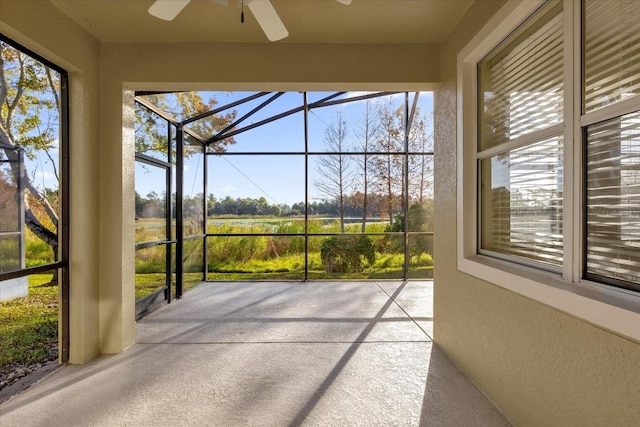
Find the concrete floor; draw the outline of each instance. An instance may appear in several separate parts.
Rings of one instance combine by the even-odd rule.
[[[416,282],[211,283],[198,286],[187,293],[183,299],[163,308],[140,321],[137,326],[137,344],[123,354],[102,357],[84,366],[67,366],[0,407],[0,426],[295,426],[509,426],[508,420],[461,374],[432,342],[432,281]]]

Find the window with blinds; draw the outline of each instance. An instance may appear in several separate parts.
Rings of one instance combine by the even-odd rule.
[[[587,127],[586,158],[587,184],[586,207],[586,269],[587,277],[596,278],[602,277],[629,283],[633,289],[640,290],[640,211],[640,113],[633,113]]]
[[[563,260],[562,207],[562,181],[563,177],[562,150],[563,145],[561,137],[553,137],[506,153],[481,160],[481,217],[482,225],[481,248],[500,254],[515,256],[542,263],[553,265],[561,265]]]
[[[583,104],[584,112],[590,112],[638,94],[640,90],[640,0],[585,0],[584,5],[584,91]]]
[[[585,153],[584,160],[586,193],[585,202],[585,229],[584,274],[586,278],[633,290],[640,291],[640,100],[635,112],[620,115],[615,105],[640,93],[640,2],[633,0],[585,0],[584,5],[584,57],[583,106],[585,114],[600,109],[601,122],[585,126]]]
[[[479,113],[478,151],[477,155],[479,174],[479,252],[486,254],[552,269],[559,269],[563,261],[562,204],[563,188],[563,74],[563,24],[562,1],[553,1],[548,3],[478,63]]]
[[[479,150],[485,150],[513,140],[517,138],[561,123],[563,119],[563,31],[562,3],[553,1],[551,5],[532,18],[479,63],[480,115]]]

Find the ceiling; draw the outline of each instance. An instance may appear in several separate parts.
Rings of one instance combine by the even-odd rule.
[[[473,0],[352,0],[351,5],[346,6],[334,0],[272,0],[272,4],[289,31],[289,37],[275,43],[351,43],[374,44],[384,43],[397,44],[439,44],[446,38],[473,2]],[[226,6],[224,0],[192,0],[173,21],[167,22],[149,15],[147,10],[155,0],[49,0],[55,5],[99,40],[107,42],[175,42],[270,43],[245,5],[245,23],[240,22],[240,0],[228,0]]]

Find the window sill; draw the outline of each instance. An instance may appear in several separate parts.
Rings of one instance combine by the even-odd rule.
[[[460,271],[546,305],[623,337],[640,342],[640,296],[614,287],[586,282],[582,283],[571,283],[554,274],[479,255],[459,259],[458,266]]]

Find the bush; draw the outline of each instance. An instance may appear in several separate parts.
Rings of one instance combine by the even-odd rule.
[[[404,269],[404,255],[401,253],[394,253],[392,254],[385,254],[381,255],[380,259],[376,263],[376,267],[383,269]]]
[[[409,207],[408,216],[409,220],[407,226],[407,231],[412,232],[423,232],[432,230],[432,221],[430,211],[425,206],[415,203]],[[417,256],[424,252],[429,253],[433,253],[433,240],[432,236],[426,235],[417,235],[409,239],[409,252],[412,257]],[[404,249],[404,237],[400,236],[385,236],[384,240],[378,245],[378,251],[383,252],[402,252]],[[385,227],[384,232],[403,232],[405,227],[404,215],[399,213],[394,216],[392,224],[389,224]]]
[[[321,258],[323,267],[327,273],[342,273],[358,271],[362,270],[364,261],[367,261],[369,265],[373,265],[375,261],[375,248],[373,242],[369,237],[363,236],[333,236],[323,241],[321,245]]]
[[[433,259],[431,254],[427,253],[420,253],[422,254],[412,256],[411,258],[410,265],[413,267],[433,267]]]

